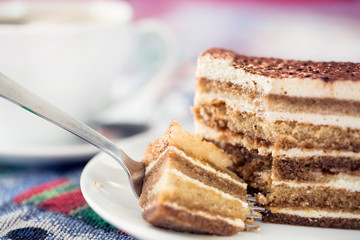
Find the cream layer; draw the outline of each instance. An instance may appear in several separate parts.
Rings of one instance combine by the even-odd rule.
[[[156,192],[155,193],[163,191],[167,189],[171,189],[173,187],[168,185],[168,180],[171,176],[171,174],[175,175],[179,177],[184,181],[190,182],[208,191],[211,191],[215,193],[220,195],[222,197],[230,200],[234,200],[238,202],[239,202],[242,207],[246,208],[248,207],[248,203],[241,200],[227,193],[223,192],[216,188],[207,185],[203,183],[198,180],[191,178],[190,177],[175,169],[167,169],[164,173],[164,174],[156,183],[153,189],[148,194],[152,195],[152,192]]]
[[[203,103],[210,103],[214,101],[221,101],[225,102],[227,106],[234,110],[238,110],[239,112],[243,112],[243,111],[251,113],[255,113],[261,115],[264,110],[264,104],[261,98],[250,99],[248,96],[244,95],[237,95],[229,93],[224,93],[216,91],[208,92],[205,93],[197,90],[194,99],[194,101],[195,105],[199,105]]]
[[[259,92],[265,95],[274,94],[302,97],[315,98],[327,98],[360,101],[360,81],[344,81],[326,82],[320,79],[310,79],[306,78],[302,79],[294,78],[285,78],[283,79],[271,78],[249,73],[241,69],[237,69],[232,65],[233,63],[231,59],[217,59],[208,54],[198,57],[196,76],[199,77],[203,77],[212,80],[217,80],[225,82],[229,82],[235,84],[240,85],[251,90]]]
[[[202,188],[207,190],[208,191],[212,191],[220,195],[224,198],[231,200],[234,200],[240,203],[242,207],[246,208],[248,207],[248,203],[241,200],[229,194],[219,190],[219,189],[209,186],[203,183],[196,179],[194,179],[190,177],[175,169],[167,169],[166,171],[169,173],[179,176],[182,180],[193,183],[193,184],[197,185]]]
[[[210,140],[221,141],[225,141],[231,144],[235,145],[240,144],[250,150],[254,149],[258,150],[260,155],[266,155],[270,154],[273,156],[282,156],[290,158],[296,158],[321,156],[338,157],[349,157],[355,159],[360,159],[360,153],[355,153],[351,151],[327,150],[307,149],[297,148],[293,148],[286,150],[276,148],[259,146],[254,142],[243,137],[235,134],[228,134],[227,132],[221,131],[211,128],[207,126],[201,122],[195,119],[195,133],[205,138]]]
[[[265,156],[271,154],[272,154],[272,148],[268,147],[264,147],[249,139],[245,137],[236,134],[232,134],[224,131],[220,131],[209,127],[204,124],[201,122],[195,119],[194,121],[195,129],[195,133],[200,136],[206,139],[220,142],[224,142],[229,143],[233,145],[237,145],[240,144],[250,150],[257,150],[259,155],[263,155]]]
[[[193,210],[175,203],[167,202],[162,202],[161,204],[180,211],[186,212],[192,215],[196,216],[200,216],[207,219],[212,220],[219,220],[224,221],[231,225],[241,228],[245,228],[245,225],[243,220],[239,218],[234,218],[236,219],[231,218],[223,217],[219,215],[212,215],[204,211],[197,210]],[[143,212],[153,207],[157,204],[160,204],[156,202],[154,203],[149,205],[142,209]]]
[[[355,176],[347,174],[341,173],[331,176],[328,176],[325,178],[329,181],[317,183],[304,183],[295,181],[287,180],[282,180],[274,179],[274,177],[272,174],[272,185],[276,186],[280,185],[284,185],[294,189],[295,192],[297,187],[298,188],[305,188],[310,187],[314,189],[318,187],[326,187],[334,189],[345,189],[351,192],[360,192],[360,176]]]
[[[288,208],[270,207],[270,211],[273,213],[280,213],[285,214],[298,216],[306,218],[325,218],[323,217],[330,218],[343,218],[356,219],[360,219],[360,214],[355,214],[347,212],[335,211],[315,210],[300,210]]]
[[[294,121],[303,123],[307,123],[315,125],[327,125],[338,126],[344,128],[351,128],[360,129],[360,118],[351,116],[339,115],[328,115],[308,113],[303,112],[299,113],[295,113],[274,111],[269,111],[266,103],[261,101],[261,99],[256,99],[253,101],[248,100],[246,97],[240,96],[236,96],[232,94],[223,94],[214,92],[212,93],[201,93],[197,92],[195,99],[195,104],[208,103],[217,100],[223,101],[228,106],[233,110],[240,112],[246,112],[255,114],[259,117],[264,119],[270,122],[283,121]]]
[[[230,175],[223,172],[218,171],[215,169],[209,166],[194,158],[188,156],[181,150],[173,146],[170,146],[164,151],[160,154],[158,158],[154,161],[146,168],[146,172],[145,174],[149,173],[154,166],[162,157],[164,155],[169,151],[173,151],[178,154],[182,157],[186,159],[193,164],[204,169],[204,171],[210,172],[215,174],[220,178],[222,178],[230,181],[242,188],[246,189],[247,188],[247,184],[246,183],[242,183],[236,180],[230,176]]]
[[[306,113],[297,113],[275,112],[265,112],[264,117],[267,121],[273,122],[280,121],[294,121],[303,123],[307,123],[315,125],[324,125],[337,126],[343,128],[347,128],[360,129],[360,118],[358,117],[347,116],[331,115],[314,114]]]
[[[290,148],[292,149],[285,150],[281,149],[281,150],[272,151],[272,155],[275,156],[285,156],[289,158],[306,158],[315,156],[319,156],[340,157],[346,157],[354,159],[359,159],[360,162],[360,153],[356,153],[351,151],[347,151],[329,150],[323,151],[325,150],[306,149],[294,148]]]

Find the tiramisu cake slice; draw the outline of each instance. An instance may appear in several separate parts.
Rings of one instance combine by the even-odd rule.
[[[321,62],[286,60],[271,58],[250,57],[239,55],[227,50],[214,48],[202,53],[198,59],[197,82],[194,111],[197,134],[221,147],[234,158],[238,174],[255,190],[262,192],[267,197],[264,202],[267,209],[264,220],[270,222],[325,227],[360,229],[360,64],[347,62]]]
[[[154,143],[149,145],[144,158],[146,172],[140,202],[144,219],[155,226],[181,231],[222,235],[232,235],[239,231],[246,229],[245,221],[250,222],[253,219],[245,220],[250,214],[249,206],[246,199],[246,184],[235,174],[226,168],[232,165],[232,160],[220,149],[211,143],[202,140],[181,129],[177,123],[173,122],[163,136]]]

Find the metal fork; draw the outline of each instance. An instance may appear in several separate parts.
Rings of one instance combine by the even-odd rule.
[[[262,215],[259,213],[265,211],[265,208],[256,205],[258,205],[259,204],[255,197],[252,196],[248,194],[247,193],[246,198],[248,203],[249,209],[250,207],[251,214],[246,216],[245,225],[245,230],[248,231],[255,231],[259,230],[259,226],[255,224],[255,220],[261,221],[262,219]]]
[[[64,112],[18,84],[6,76],[0,73],[0,96],[18,105],[36,115],[68,131],[92,144],[112,157],[120,164],[127,174],[132,190],[136,197],[139,198],[142,190],[143,179],[145,174],[145,168],[144,163],[133,160],[127,154],[108,139],[93,129]],[[258,229],[258,226],[254,224],[254,220],[261,220],[261,215],[257,213],[265,209],[254,205],[252,205],[257,203],[256,199],[247,194],[247,200],[249,203],[249,207],[251,210],[251,215],[247,216],[246,229],[248,231],[253,231]]]
[[[114,143],[93,129],[54,106],[15,82],[8,77],[0,73],[0,96],[18,105],[36,115],[64,129],[85,140],[106,153],[116,160],[122,167],[125,171],[127,175],[133,192],[137,198],[139,198],[142,190],[143,179],[145,172],[145,167],[143,162],[139,162],[132,159],[122,150],[117,147]]]

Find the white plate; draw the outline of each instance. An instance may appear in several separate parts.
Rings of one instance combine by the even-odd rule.
[[[99,215],[104,219],[116,227],[130,234],[135,237],[142,239],[166,240],[170,239],[174,240],[189,239],[216,239],[267,240],[282,240],[304,239],[309,240],[322,239],[326,240],[335,239],[360,239],[360,231],[293,226],[276,224],[260,224],[261,228],[261,232],[242,232],[230,237],[221,237],[205,235],[183,233],[157,228],[144,221],[141,215],[141,209],[136,198],[133,194],[129,186],[126,174],[116,162],[105,154],[101,153],[96,156],[87,164],[82,173],[80,184],[83,195],[90,207]],[[145,134],[119,142],[119,146],[135,159],[141,159],[144,151],[148,143],[154,140],[156,136],[149,134]]]

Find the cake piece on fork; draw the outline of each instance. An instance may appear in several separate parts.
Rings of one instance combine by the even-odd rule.
[[[232,235],[240,231],[249,229],[249,225],[253,223],[250,207],[246,198],[246,184],[234,173],[228,169],[233,163],[231,159],[213,144],[202,140],[181,129],[177,122],[172,122],[165,134],[148,147],[144,158],[146,173],[140,203],[144,219],[155,226],[181,231],[222,235]]]

